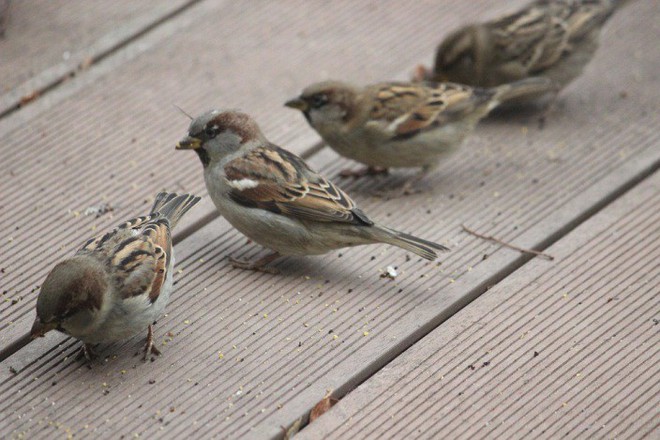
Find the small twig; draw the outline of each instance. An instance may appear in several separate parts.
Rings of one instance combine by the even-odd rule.
[[[464,231],[479,238],[497,243],[501,245],[520,252],[534,255],[545,258],[550,261],[554,261],[554,257],[546,253],[530,249],[526,249],[510,244],[492,236],[484,235],[470,229],[464,225],[461,225]]]

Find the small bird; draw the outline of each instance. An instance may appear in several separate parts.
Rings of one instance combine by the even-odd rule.
[[[311,169],[300,157],[275,145],[268,141],[253,118],[243,112],[212,110],[194,119],[190,125],[188,135],[177,144],[176,149],[195,151],[203,164],[205,182],[210,196],[222,216],[237,229],[252,240],[274,252],[254,262],[229,259],[238,268],[276,272],[265,266],[281,255],[299,256],[321,254],[343,247],[377,243],[386,243],[403,248],[429,260],[437,258],[436,251],[445,251],[446,247],[377,224],[360,209],[349,196],[331,182]]]
[[[463,141],[475,128],[478,122],[502,102],[523,96],[553,89],[551,81],[540,78],[530,78],[490,89],[481,89],[453,83],[426,83],[384,82],[360,88],[343,82],[327,81],[314,84],[305,88],[300,96],[285,103],[289,107],[302,111],[309,124],[316,130],[327,144],[341,155],[365,164],[367,168],[354,172],[345,169],[341,175],[358,177],[367,174],[375,174],[391,167],[422,167],[422,172],[408,180],[398,192],[402,194],[412,193],[414,183],[431,170],[444,158],[456,151]]]
[[[170,231],[185,213],[201,199],[192,195],[161,192],[157,195],[150,214],[129,220],[109,232],[91,239],[72,257],[57,264],[46,277],[39,294],[36,307],[37,316],[31,330],[31,338],[37,338],[52,330],[57,330],[83,341],[82,354],[90,361],[94,355],[91,345],[123,340],[147,329],[147,339],[144,351],[145,361],[151,354],[160,355],[159,351],[153,344],[153,332],[152,323],[162,315],[172,289],[174,257]]]
[[[420,65],[415,75],[416,80],[453,81],[480,87],[492,87],[534,76],[541,76],[551,79],[556,85],[556,93],[577,78],[592,58],[598,47],[601,28],[612,15],[627,0],[535,0],[519,11],[491,21],[466,26],[450,34],[437,48],[434,66],[432,72]],[[531,101],[539,96],[529,96]]]

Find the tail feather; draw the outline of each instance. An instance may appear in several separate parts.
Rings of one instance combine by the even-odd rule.
[[[156,197],[152,209],[152,213],[158,212],[159,214],[168,219],[172,228],[176,225],[182,216],[201,200],[200,197],[188,194],[183,194],[179,195],[175,193],[160,192]]]
[[[548,78],[542,77],[531,77],[499,86],[493,89],[495,93],[492,101],[496,106],[504,102],[521,98],[526,98],[536,96],[540,96],[553,91],[557,91],[557,86],[553,81]]]
[[[153,206],[152,207],[150,212],[158,212],[160,208],[175,197],[178,195],[175,193],[161,192],[156,195]]]
[[[382,242],[396,246],[414,253],[428,260],[432,261],[438,258],[437,251],[450,251],[447,247],[439,244],[416,237],[406,233],[401,232],[388,228],[377,225],[373,227],[378,231],[380,236],[377,238]]]

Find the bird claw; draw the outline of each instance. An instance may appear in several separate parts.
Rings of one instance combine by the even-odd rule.
[[[279,270],[266,265],[275,259],[280,256],[278,255],[280,254],[274,253],[253,262],[238,259],[231,257],[227,257],[232,267],[239,269],[257,271],[272,274],[279,274]]]
[[[97,355],[94,351],[91,345],[83,343],[83,344],[78,353],[76,357],[76,360],[80,360],[84,358],[88,363],[91,363],[97,356]]]
[[[415,67],[415,68],[411,76],[411,81],[414,82],[419,82],[427,80],[427,79],[429,75],[429,71],[424,65],[420,64]]]
[[[153,325],[149,325],[148,328],[147,340],[144,349],[144,353],[143,360],[146,361],[148,360],[151,354],[158,356],[162,355],[161,354],[160,350],[157,349],[154,344]]]
[[[407,182],[399,188],[392,189],[390,190],[378,191],[374,193],[375,196],[386,200],[390,200],[404,196],[414,195],[424,192],[419,188],[415,187],[414,182]]]

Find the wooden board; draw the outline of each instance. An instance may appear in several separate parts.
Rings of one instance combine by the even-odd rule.
[[[448,320],[344,398],[333,409],[304,429],[296,439],[391,438],[657,438],[660,397],[657,316],[660,270],[660,173],[656,173],[546,250],[557,259],[553,262],[537,259],[525,265]]]
[[[135,38],[141,33],[158,24],[193,2],[182,0],[171,1],[155,0],[136,2],[127,1],[79,0],[55,1],[19,0],[11,3],[6,11],[4,37],[0,39],[0,77],[2,81],[0,89],[0,115],[36,100],[49,88],[87,69],[95,62]],[[1,9],[9,2],[0,2]]]
[[[327,14],[321,2],[302,1],[248,8],[233,2],[201,2],[169,21],[21,111],[0,120],[4,157],[0,169],[4,178],[0,184],[0,227],[8,233],[0,242],[3,296],[0,306],[0,348],[13,342],[25,331],[24,324],[14,324],[32,314],[36,290],[56,260],[72,253],[87,237],[148,209],[154,194],[162,189],[205,193],[199,162],[193,154],[173,151],[175,143],[187,132],[188,120],[172,106],[176,104],[193,114],[215,107],[239,107],[255,115],[270,138],[301,154],[319,140],[300,115],[282,105],[311,81],[333,75],[362,82],[402,74],[433,47],[433,42],[410,47],[420,31],[432,32],[447,6],[426,12],[427,4],[393,10],[392,4],[337,2],[332,14]],[[193,211],[181,228],[215,217],[212,205],[208,202]],[[83,214],[89,209],[107,204],[115,210],[101,217]],[[245,28],[254,30],[238,37]]]
[[[488,120],[457,155],[424,181],[425,194],[386,202],[370,196],[372,190],[400,182],[406,173],[398,171],[386,179],[341,183],[371,216],[395,227],[450,245],[454,249],[436,266],[384,247],[364,247],[330,254],[326,258],[288,259],[278,264],[283,274],[277,277],[231,270],[224,258],[228,255],[254,257],[259,251],[219,218],[189,226],[189,234],[177,246],[180,275],[168,315],[157,324],[157,336],[165,355],[146,366],[132,355],[142,344],[142,337],[103,349],[108,360],[90,370],[71,358],[79,345],[56,334],[34,342],[0,363],[0,412],[7,425],[0,431],[28,435],[56,432],[103,435],[182,435],[272,438],[281,435],[281,428],[304,416],[331,388],[341,395],[361,383],[469,302],[529,260],[520,254],[491,245],[461,232],[461,223],[526,247],[546,247],[659,166],[659,136],[656,131],[658,92],[658,47],[643,29],[653,28],[658,11],[653,1],[638,2],[614,18],[602,37],[609,50],[600,52],[583,77],[563,93],[559,105],[541,130],[535,116]],[[204,2],[162,28],[163,35],[145,35],[146,50],[124,58],[120,53],[90,73],[88,84],[61,89],[57,114],[81,116],[87,125],[69,116],[59,116],[57,139],[74,127],[81,133],[67,145],[74,164],[89,163],[80,151],[89,132],[112,148],[108,157],[134,155],[136,166],[119,163],[118,177],[129,178],[136,188],[112,182],[107,189],[113,199],[128,203],[127,215],[146,205],[140,201],[177,175],[182,189],[202,190],[201,170],[194,157],[168,154],[157,165],[167,173],[137,177],[133,168],[145,169],[150,163],[152,145],[170,145],[182,134],[174,112],[161,120],[152,116],[171,99],[193,112],[215,99],[198,86],[206,78],[215,94],[227,87],[227,99],[256,114],[270,139],[299,152],[311,146],[316,138],[300,116],[278,108],[281,102],[312,79],[319,79],[322,66],[365,81],[382,78],[389,69],[400,76],[436,44],[424,41],[426,52],[416,54],[419,28],[435,32],[441,16],[456,24],[474,4],[418,5],[419,9],[378,8],[349,9],[344,3],[330,14],[306,2],[294,4],[300,26],[310,26],[309,39],[292,49],[295,19],[272,34],[253,34],[243,43],[259,55],[253,60],[259,73],[267,66],[273,81],[259,88],[245,86],[245,65],[239,68],[236,53],[224,66],[233,71],[221,77],[200,69],[230,45],[193,53],[201,61],[186,67],[183,86],[169,61],[206,35],[181,32],[193,23],[207,33],[218,29],[217,19],[226,19],[233,29],[275,16],[275,10],[246,11]],[[44,247],[26,247],[14,261],[41,260],[13,280],[37,284],[54,261],[67,253],[93,223],[98,229],[118,219],[63,220],[42,243],[70,243],[68,248],[45,254]],[[35,226],[74,203],[88,207],[99,193],[86,185],[83,198],[54,192],[49,206],[25,221]],[[34,294],[18,307],[4,312],[13,322],[1,330],[0,337],[13,342],[31,325]],[[311,156],[310,162],[331,177],[350,163],[325,150]],[[29,145],[19,142],[19,117],[42,123],[38,116],[50,109],[34,107],[1,122],[11,125],[15,145]],[[401,275],[393,281],[379,277],[387,265],[397,266]],[[102,113],[107,101],[127,105],[123,112]],[[386,40],[396,55],[386,59],[376,48]],[[173,84],[166,99],[154,84]],[[360,48],[347,43],[357,40],[352,31],[364,32]],[[293,60],[271,53],[277,46],[281,52],[297,53]],[[397,23],[397,39],[382,23]],[[324,17],[323,25],[306,17],[312,12]],[[88,173],[98,175],[105,165],[93,164]],[[61,166],[53,175],[66,176],[70,167]],[[335,49],[338,54],[331,57],[317,48]],[[13,204],[29,214],[27,202]],[[328,25],[326,34],[310,32]],[[630,52],[641,54],[624,64]],[[135,132],[137,147],[128,141]],[[301,76],[287,85],[292,74]],[[355,64],[344,61],[347,52]],[[341,41],[330,45],[330,36]]]

